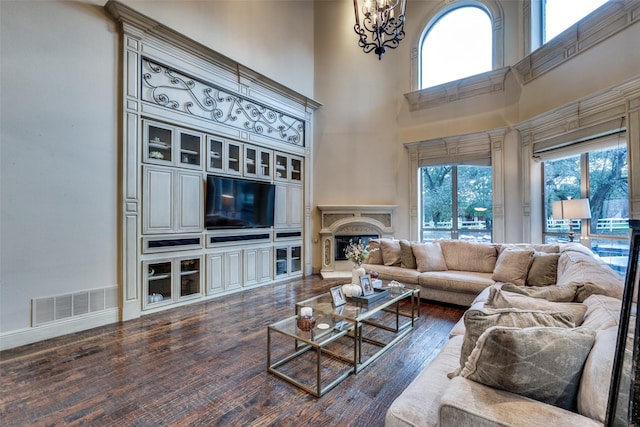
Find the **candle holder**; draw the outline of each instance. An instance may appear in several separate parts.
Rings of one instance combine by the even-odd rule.
[[[316,325],[316,321],[315,317],[312,316],[314,315],[307,315],[303,316],[300,316],[297,321],[297,324],[298,328],[304,331],[308,331],[312,330],[315,326]]]

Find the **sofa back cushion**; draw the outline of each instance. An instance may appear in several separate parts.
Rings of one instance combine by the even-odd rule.
[[[580,326],[583,322],[587,307],[585,304],[575,303],[552,302],[539,298],[535,298],[520,294],[506,291],[496,288],[492,288],[484,307],[503,309],[506,308],[513,308],[553,312],[562,312],[572,315],[574,326]]]
[[[367,259],[363,262],[366,264],[383,265],[382,252],[380,246],[380,239],[370,239],[368,243],[369,249],[369,253]]]
[[[412,250],[416,260],[417,268],[418,272],[439,271],[443,271],[447,270],[447,265],[443,256],[440,244],[436,242],[431,243],[412,243]]]
[[[555,285],[557,281],[557,271],[560,254],[554,253],[535,252],[534,257],[527,276],[526,281],[526,286],[546,286]]]
[[[534,249],[505,248],[501,250],[494,268],[492,279],[498,282],[510,283],[524,287],[526,281],[528,272],[534,256]]]
[[[492,273],[495,267],[498,254],[496,247],[492,244],[468,242],[456,240],[441,240],[440,244],[447,267],[450,270],[466,271]]]
[[[416,259],[413,252],[412,248],[412,244],[407,240],[401,240],[399,241],[401,252],[401,267],[403,268],[416,269],[417,265],[416,264]]]
[[[565,286],[575,284],[579,286],[576,296],[576,302],[582,302],[592,294],[599,294],[621,299],[623,294],[624,286],[624,280],[606,264],[592,255],[587,248],[583,248],[578,249],[574,246],[570,246],[562,250],[558,263],[558,269],[557,286]]]

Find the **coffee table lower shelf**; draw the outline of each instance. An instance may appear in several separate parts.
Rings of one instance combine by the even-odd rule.
[[[331,320],[322,321],[330,327],[326,330],[315,328],[307,333],[296,328],[297,315],[268,326],[267,349],[267,368],[270,373],[298,387],[319,398],[338,384],[355,371],[355,355],[348,355],[340,354],[327,348],[331,344],[342,338],[353,339],[352,328],[348,327],[344,329],[336,328]],[[278,354],[273,353],[276,345]],[[302,360],[306,357],[315,360]]]

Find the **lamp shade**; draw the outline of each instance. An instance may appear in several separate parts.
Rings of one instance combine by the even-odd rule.
[[[568,200],[562,201],[563,209],[563,214],[565,219],[590,219],[591,217],[590,206],[589,199],[580,199]]]
[[[552,215],[553,219],[558,220],[564,219],[562,201],[555,201],[553,202],[552,203]]]

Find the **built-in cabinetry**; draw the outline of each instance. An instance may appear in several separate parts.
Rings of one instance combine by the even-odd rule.
[[[270,283],[277,279],[294,277],[303,274],[303,177],[304,157],[255,144],[234,140],[152,120],[144,119],[143,124],[143,152],[141,168],[142,184],[142,267],[145,298],[142,305],[143,310],[157,309],[190,299],[207,297]],[[242,177],[246,179],[272,182],[275,186],[274,227],[269,229],[205,230],[203,223],[207,174]],[[182,255],[185,250],[191,253],[195,248],[202,254],[195,258]]]
[[[235,61],[191,40],[129,7],[117,2],[109,2],[105,7],[118,23],[120,34],[121,115],[119,184],[121,199],[121,277],[119,283],[122,320],[132,319],[145,313],[218,296],[311,273],[309,228],[311,223],[310,177],[313,131],[313,114],[319,103]],[[206,229],[205,214],[207,187],[208,175],[226,176],[275,185],[274,225],[266,228]],[[243,198],[240,210],[252,204]]]

